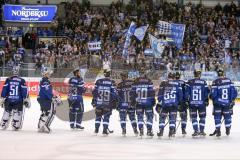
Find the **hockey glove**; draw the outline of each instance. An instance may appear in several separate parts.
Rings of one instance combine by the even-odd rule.
[[[208,107],[209,103],[209,99],[206,99],[205,102],[205,106]]]
[[[235,104],[234,100],[233,102],[231,102],[229,109],[233,109],[233,108]]]
[[[1,97],[0,100],[0,105],[3,109],[4,107],[5,98]]]
[[[53,97],[53,102],[58,106],[62,105],[63,103],[60,96],[58,95]]]
[[[157,103],[156,108],[155,109],[158,114],[162,113],[161,112],[162,107],[160,103]]]
[[[31,106],[31,102],[29,98],[27,98],[23,100],[23,104],[26,108],[30,108]]]
[[[187,101],[183,103],[185,105],[183,106],[187,108],[185,109],[189,109],[189,102]]]
[[[93,98],[91,103],[94,109],[95,107],[96,109],[96,106],[94,102],[94,100]]]
[[[183,109],[183,107],[184,103],[180,103],[182,104],[178,105],[178,110],[180,113]]]

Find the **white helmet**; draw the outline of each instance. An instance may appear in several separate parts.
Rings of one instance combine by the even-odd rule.
[[[13,66],[12,70],[12,74],[15,76],[18,76],[19,74],[20,66],[15,66],[17,65]]]
[[[41,73],[43,77],[44,76],[48,74],[49,75],[53,74],[52,73],[52,70],[48,67],[43,66],[41,69]]]

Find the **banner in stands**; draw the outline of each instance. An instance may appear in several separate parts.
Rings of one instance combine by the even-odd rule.
[[[101,50],[101,41],[97,42],[89,42],[88,45],[89,50],[92,51]]]
[[[29,5],[4,5],[3,8],[3,20],[9,22],[32,22],[30,23],[37,22],[45,23],[48,22],[52,22],[56,14],[57,10],[57,6],[55,5],[33,5],[35,6]]]

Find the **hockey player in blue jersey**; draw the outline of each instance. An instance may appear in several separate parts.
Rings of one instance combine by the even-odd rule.
[[[104,74],[105,78],[98,79],[95,83],[95,86],[93,91],[92,94],[93,95],[92,104],[95,109],[96,118],[95,121],[95,134],[98,134],[101,121],[103,121],[103,135],[106,136],[109,134],[109,130],[108,128],[109,124],[109,120],[112,113],[112,110],[116,108],[118,97],[117,99],[117,94],[115,81],[111,80],[110,77],[110,72],[104,72]]]
[[[224,72],[221,68],[220,70],[219,68],[218,73],[219,78],[214,81],[213,80],[210,97],[212,99],[213,103],[213,112],[215,123],[215,132],[211,135],[217,135],[215,136],[220,137],[221,135],[221,121],[222,117],[224,118],[226,131],[226,135],[229,135],[230,133],[231,126],[232,120],[232,109],[235,103],[236,102],[234,102],[237,96],[237,92],[232,81],[224,76]]]
[[[195,78],[188,81],[186,85],[186,98],[189,104],[190,117],[191,117],[194,132],[192,135],[193,137],[200,136],[206,136],[206,134],[204,131],[205,127],[206,111],[206,107],[208,106],[209,102],[208,96],[209,94],[209,89],[207,84],[206,81],[201,79],[201,71],[194,71],[194,76]],[[198,114],[200,119],[198,123]]]
[[[84,82],[82,77],[81,76],[78,68],[73,71],[74,77],[70,78],[69,83],[69,92],[68,96],[69,108],[70,108],[69,112],[70,128],[73,129],[83,129],[85,128],[81,126],[83,116],[84,108],[83,98],[82,96],[83,94],[86,90],[84,86]]]
[[[132,94],[133,96],[132,105],[136,107],[136,112],[138,120],[138,127],[140,132],[140,136],[141,138],[144,134],[143,125],[144,127],[144,115],[146,115],[146,120],[147,120],[146,124],[147,128],[147,136],[151,137],[155,136],[154,135],[152,131],[153,119],[154,114],[153,111],[153,106],[155,106],[155,94],[154,87],[152,82],[143,72],[142,75],[138,78],[137,78],[132,86]]]
[[[52,72],[49,68],[45,67],[43,67],[41,71],[42,73],[43,78],[41,80],[39,86],[39,92],[37,100],[40,105],[40,106],[42,113],[40,116],[38,124],[38,130],[39,132],[50,133],[51,129],[50,130],[50,126],[53,120],[56,113],[56,108],[55,104],[58,104],[58,106],[61,102],[61,100],[59,96],[54,96],[53,91],[53,89],[51,83],[49,79]]]
[[[158,112],[159,116],[159,128],[160,130],[157,135],[159,136],[157,137],[162,137],[164,132],[165,122],[165,121],[168,115],[169,117],[169,138],[173,137],[175,133],[176,125],[177,110],[179,105],[180,104],[181,104],[183,97],[182,88],[178,81],[173,79],[175,78],[173,73],[169,73],[168,76],[168,80],[166,81],[161,82],[159,89],[158,96],[158,103],[156,106],[156,111]]]
[[[6,79],[1,95],[0,101],[3,105],[5,110],[4,111],[0,126],[1,126],[2,129],[7,129],[11,118],[12,116],[12,126],[13,130],[18,130],[22,128],[23,119],[24,113],[24,106],[29,109],[30,105],[30,101],[28,97],[28,89],[26,85],[26,83],[24,79],[18,76],[19,72],[19,66],[14,66],[12,70],[13,74],[13,76]]]
[[[131,101],[131,95],[132,85],[134,82],[133,80],[129,80],[128,77],[128,75],[123,73],[124,74],[121,74],[122,81],[119,83],[117,87],[119,102],[117,109],[119,112],[121,128],[122,128],[122,135],[125,136],[126,134],[126,120],[128,114],[132,127],[135,135],[138,135],[136,118],[135,114],[136,112],[134,106],[132,106]]]
[[[175,78],[181,86],[182,88],[183,98],[181,104],[179,104],[178,108],[179,114],[180,112],[181,124],[182,134],[184,135],[188,134],[186,132],[187,119],[187,115],[188,103],[186,103],[185,98],[185,82],[182,80],[180,80],[181,74],[178,72],[175,73]]]

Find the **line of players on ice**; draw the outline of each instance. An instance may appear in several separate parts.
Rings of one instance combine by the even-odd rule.
[[[219,78],[212,82],[211,91],[204,80],[201,79],[201,71],[194,71],[194,78],[186,82],[180,80],[180,74],[168,73],[168,80],[161,82],[158,93],[156,102],[155,97],[155,93],[153,84],[149,78],[143,74],[138,78],[133,81],[128,79],[126,74],[121,74],[122,80],[118,85],[110,78],[110,72],[104,72],[105,77],[96,81],[94,89],[92,93],[93,97],[92,104],[95,109],[96,118],[95,121],[95,133],[98,134],[101,122],[102,120],[103,128],[102,135],[107,135],[112,132],[108,129],[109,121],[113,109],[119,110],[120,123],[122,130],[122,134],[126,136],[126,118],[129,117],[135,135],[144,136],[144,125],[146,125],[147,131],[147,136],[154,137],[152,129],[154,113],[154,106],[159,116],[159,131],[157,134],[158,138],[163,136],[165,126],[169,123],[169,137],[173,137],[176,133],[176,126],[177,112],[180,112],[182,134],[186,135],[186,129],[188,110],[190,115],[194,132],[193,131],[192,137],[203,136],[207,136],[204,131],[206,114],[206,108],[209,104],[209,97],[213,102],[213,114],[215,122],[215,131],[212,135],[221,136],[221,125],[224,120],[227,135],[231,134],[230,133],[234,102],[237,96],[237,92],[231,80],[225,77],[223,69],[219,69],[218,74]],[[6,79],[2,92],[0,102],[5,109],[3,115],[0,126],[3,130],[7,128],[12,117],[12,126],[14,130],[21,130],[24,113],[24,106],[29,109],[30,105],[27,88],[25,80],[18,76],[19,71],[19,67],[13,67],[13,76]],[[62,102],[60,97],[53,94],[53,90],[49,79],[51,74],[50,69],[43,67],[42,72],[43,77],[40,82],[38,100],[42,112],[39,119],[38,128],[38,132],[50,132],[50,126],[56,112],[56,105],[60,105]],[[69,81],[69,91],[68,98],[70,127],[73,129],[84,129],[81,124],[84,111],[83,94],[85,91],[84,82],[80,74],[79,69],[73,71],[74,76]],[[143,120],[146,115],[146,122]],[[168,118],[168,122],[164,121]]]

